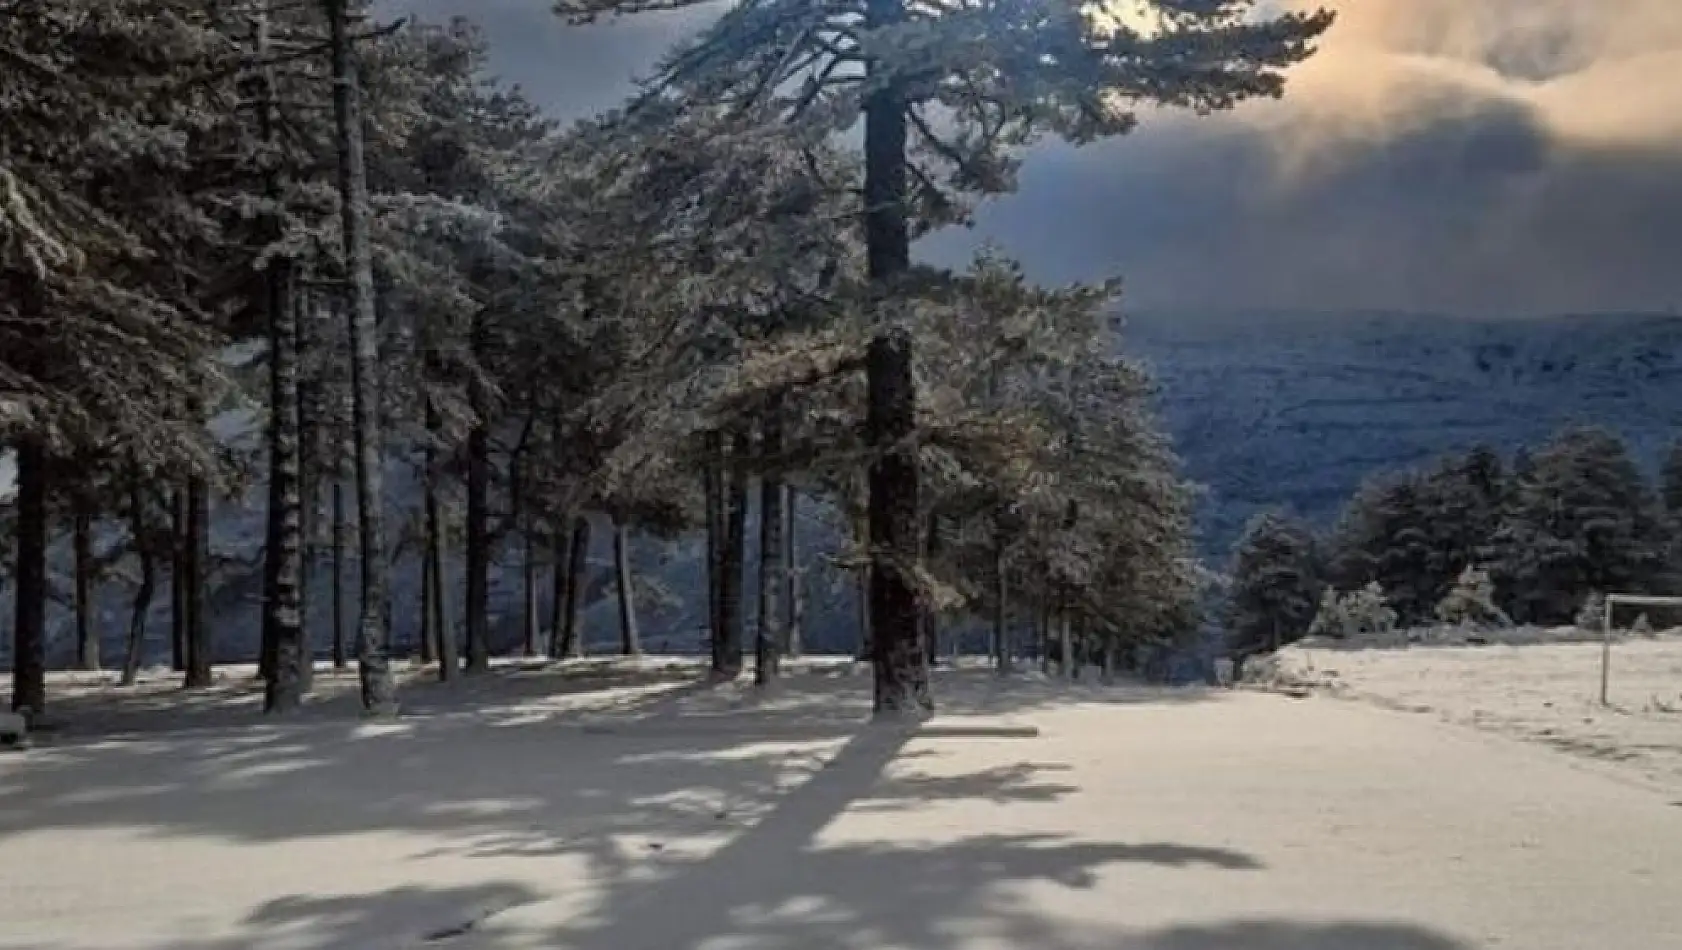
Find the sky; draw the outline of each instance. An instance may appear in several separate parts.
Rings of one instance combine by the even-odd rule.
[[[947,232],[924,243],[920,252],[937,262],[960,262],[981,239],[999,243],[1045,282],[1122,277],[1129,307],[1210,310],[1400,310],[1495,315],[1621,311],[1682,312],[1682,0],[1275,0],[1275,5],[1335,8],[1340,18],[1314,58],[1292,72],[1285,97],[1209,117],[1152,112],[1133,135],[1077,149],[1048,142],[1029,155],[1018,193],[987,203],[974,230]],[[497,72],[563,118],[612,107],[665,48],[703,25],[706,12],[648,15],[590,27],[571,27],[550,13],[547,0],[386,0],[383,7],[435,20],[462,13],[486,28]]]

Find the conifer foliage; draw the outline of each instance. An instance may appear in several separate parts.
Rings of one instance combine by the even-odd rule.
[[[842,559],[866,581],[880,712],[929,710],[928,656],[985,617],[1001,671],[1024,649],[1113,665],[1139,644],[1176,645],[1195,635],[1201,574],[1190,547],[1193,495],[1151,413],[1149,372],[1124,356],[1115,284],[1038,288],[996,251],[957,271],[911,266],[911,239],[962,218],[971,199],[1010,188],[1017,152],[1043,134],[1080,142],[1128,131],[1145,103],[1212,111],[1282,90],[1281,69],[1307,56],[1328,15],[1256,16],[1257,4],[1154,2],[1117,21],[1075,3],[743,2],[668,59],[655,86],[622,109],[564,129],[487,72],[488,46],[472,24],[379,23],[359,0],[68,0],[11,6],[0,17],[7,94],[0,97],[0,448],[18,463],[17,489],[3,521],[13,561],[13,707],[44,711],[56,535],[73,551],[79,662],[99,662],[99,595],[132,585],[122,664],[130,682],[153,654],[153,593],[167,576],[174,658],[189,688],[212,686],[217,662],[247,657],[227,631],[227,604],[260,603],[258,669],[272,714],[307,703],[318,650],[357,663],[364,710],[379,716],[398,711],[391,653],[412,648],[445,679],[485,669],[508,645],[490,606],[495,578],[518,578],[519,649],[571,657],[593,642],[590,607],[611,587],[620,650],[639,653],[669,603],[705,599],[716,676],[739,674],[752,628],[760,683],[775,682],[811,584],[789,507],[858,526]],[[645,569],[706,534],[705,591],[663,591]],[[575,17],[685,4],[567,0]],[[393,628],[416,611],[418,642],[401,644]],[[410,575],[421,575],[419,604],[397,595]],[[862,152],[837,136],[863,119]]]

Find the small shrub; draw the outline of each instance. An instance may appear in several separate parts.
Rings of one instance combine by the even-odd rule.
[[[1310,635],[1343,638],[1364,634],[1389,632],[1394,629],[1397,621],[1397,614],[1390,606],[1381,586],[1375,581],[1358,590],[1341,593],[1329,589],[1322,597],[1319,611],[1310,629]]]
[[[1486,628],[1493,627],[1505,628],[1511,626],[1510,618],[1495,604],[1495,586],[1486,570],[1469,565],[1460,575],[1453,587],[1437,606],[1435,612],[1439,621],[1448,625]]]

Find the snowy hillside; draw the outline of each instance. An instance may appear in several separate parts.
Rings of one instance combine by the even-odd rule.
[[[1210,488],[1203,512],[1203,550],[1219,559],[1248,517],[1259,508],[1285,504],[1318,521],[1328,521],[1363,478],[1376,471],[1413,465],[1481,443],[1505,450],[1538,443],[1568,423],[1603,424],[1625,435],[1640,458],[1651,463],[1668,440],[1682,433],[1682,317],[1594,315],[1499,321],[1399,314],[1343,315],[1204,315],[1143,312],[1127,317],[1126,349],[1152,363],[1161,387],[1161,412],[1192,478]]]

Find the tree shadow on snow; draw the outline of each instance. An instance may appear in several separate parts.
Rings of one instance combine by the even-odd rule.
[[[1055,950],[1078,947],[1202,950],[1226,945],[1179,936],[1102,935],[1096,944],[1040,912],[1021,888],[1092,889],[1112,867],[1135,865],[1242,873],[1261,868],[1249,855],[1187,843],[1074,839],[1059,834],[975,829],[975,810],[943,817],[954,802],[1051,808],[1080,790],[1011,717],[1071,702],[1120,704],[1195,701],[1215,697],[1199,692],[1001,682],[984,671],[942,675],[943,717],[923,726],[866,724],[870,677],[816,670],[769,694],[682,678],[587,708],[536,708],[486,679],[482,706],[458,703],[443,686],[411,696],[410,715],[396,724],[311,720],[216,730],[165,730],[109,739],[90,734],[0,760],[0,838],[55,829],[119,829],[158,839],[205,837],[251,845],[392,831],[426,836],[400,857],[400,874],[419,883],[440,872],[459,881],[464,859],[564,861],[520,868],[565,890],[586,883],[589,898],[565,905],[515,879],[479,890],[433,891],[423,886],[365,895],[274,900],[250,914],[239,942],[160,944],[178,950],[377,948],[388,935],[418,946],[499,948],[538,932],[559,950],[685,949],[727,935],[738,948],[962,947],[969,934],[990,934],[1010,945]],[[916,811],[938,823],[936,840],[903,840],[883,823]],[[846,812],[854,826],[890,829],[877,837],[826,838],[823,831]],[[1448,950],[1452,943],[1368,943],[1349,950]],[[543,697],[567,691],[535,674],[517,688]],[[961,749],[989,743],[983,769],[966,766]],[[169,872],[189,880],[209,869],[182,867]],[[250,873],[261,874],[262,856],[252,852]]]

